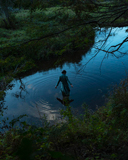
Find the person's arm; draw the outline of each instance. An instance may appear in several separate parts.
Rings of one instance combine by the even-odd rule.
[[[60,81],[60,76],[59,79],[55,87],[56,89],[58,85],[59,85]]]
[[[73,87],[72,83],[71,83],[68,78],[67,76],[67,81],[71,86],[72,87]]]

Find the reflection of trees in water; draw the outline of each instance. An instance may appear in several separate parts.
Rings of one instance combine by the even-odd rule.
[[[100,53],[100,51],[104,52],[105,54],[101,61],[100,68],[100,72],[101,70],[101,68],[104,60],[110,56],[108,55],[112,55],[117,59],[118,59],[126,55],[127,53],[128,55],[128,51],[126,48],[125,52],[122,51],[122,47],[128,42],[128,36],[125,37],[121,42],[114,45],[110,45],[109,43],[110,46],[108,47],[108,41],[111,36],[115,36],[118,32],[119,31],[119,28],[116,30],[111,27],[112,28],[99,28],[99,34],[102,34],[102,37],[99,38],[97,42],[96,41],[93,47],[95,49],[96,49],[95,53],[86,63],[81,65],[78,70],[78,68],[76,68],[76,70],[77,72],[75,73],[80,74],[82,70],[83,72],[86,67],[86,65]],[[123,28],[120,29],[121,31]]]
[[[19,90],[21,91],[16,91],[18,92],[11,94],[15,97],[18,98],[25,99],[25,95],[23,95],[24,93],[28,94],[27,89],[26,91],[25,85],[22,80],[23,79],[19,78],[20,85]]]
[[[5,100],[4,99],[6,95],[6,92],[4,92],[5,88],[7,89],[5,90],[9,90],[10,89],[11,90],[14,86],[14,84],[8,84],[7,86],[6,82],[2,81],[4,82],[0,82],[1,83],[0,86],[1,84],[0,88],[3,93],[3,94],[0,101],[0,115],[4,113],[5,109],[6,111],[8,107],[6,106],[5,105]],[[5,84],[4,85],[4,83],[5,83]]]
[[[24,93],[28,94],[27,89],[26,91],[25,85],[22,80],[23,79],[19,78],[20,85],[19,89],[20,91],[15,92],[17,93],[12,93],[13,96],[17,98],[25,99],[25,97]],[[4,111],[7,110],[8,106],[5,106],[5,100],[1,100],[0,103],[0,115],[2,115],[6,112]],[[8,84],[7,89],[10,90],[8,89],[12,90],[15,85],[13,84]],[[4,99],[6,95],[5,93],[4,97]],[[6,124],[2,125],[5,126],[5,125]]]
[[[65,53],[59,57],[52,57],[47,60],[43,61],[40,61],[36,63],[36,67],[37,67],[36,69],[32,69],[32,70],[24,74],[25,73],[19,75],[22,77],[22,78],[26,76],[31,75],[38,71],[39,72],[45,71],[49,71],[51,69],[55,69],[59,67],[60,67],[61,69],[66,62],[69,66],[71,62],[73,64],[75,65],[76,64],[78,65],[82,59],[82,56],[86,55],[86,54],[90,49],[93,46],[87,46],[89,47],[85,50],[80,50],[72,52],[69,52]]]

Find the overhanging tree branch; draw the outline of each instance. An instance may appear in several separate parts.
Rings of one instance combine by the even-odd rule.
[[[116,45],[111,46],[111,47],[107,50],[111,53],[115,53],[114,52],[118,51],[125,42],[128,42],[128,35],[122,42]],[[109,51],[111,48],[116,48],[116,47],[118,48],[112,51]]]

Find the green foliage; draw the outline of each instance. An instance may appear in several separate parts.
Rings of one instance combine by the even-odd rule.
[[[19,0],[15,0],[14,5],[15,8],[19,8],[24,7],[22,8],[26,9],[30,8],[31,4],[31,0],[22,0],[24,1]]]
[[[8,18],[4,18],[4,16],[0,16],[0,28],[4,28],[8,30],[11,29],[13,30],[17,28],[18,22],[16,19],[15,15],[11,13],[9,13],[9,18],[7,19]]]
[[[69,160],[73,160],[75,159],[70,156],[67,156],[61,153],[62,152],[49,151],[50,154],[52,158],[58,159],[61,160],[66,160],[64,159]]]
[[[127,81],[125,80],[120,83],[123,86],[116,87],[113,93],[109,99],[110,100],[106,106],[100,107],[96,112],[92,112],[86,104],[83,104],[83,114],[78,117],[75,117],[72,112],[72,108],[68,105],[65,110],[61,110],[60,113],[65,121],[66,122],[57,123],[51,126],[46,119],[43,120],[44,122],[43,126],[38,128],[34,126],[29,125],[25,122],[20,122],[20,128],[15,125],[24,115],[17,118],[11,121],[10,124],[11,129],[3,135],[1,134],[0,138],[1,150],[0,158],[2,159],[6,158],[9,159],[10,157],[14,159],[18,156],[21,160],[24,159],[30,159],[39,160],[44,159],[48,160],[55,159],[67,159],[71,160],[80,159],[104,159],[102,160],[109,159],[127,159],[127,152],[126,154],[128,139],[128,134],[127,126],[123,124],[126,120],[127,123],[127,116],[125,116],[127,113],[127,105],[121,101],[119,102],[119,99],[117,99],[117,91],[122,89],[124,91],[127,87],[126,83]],[[117,110],[115,104],[121,103],[122,103],[122,109]],[[116,115],[120,115],[119,122]],[[123,95],[118,93],[118,98]],[[123,102],[125,102],[124,98]]]
[[[68,106],[66,108],[66,110],[60,110],[60,114],[65,118],[66,117],[68,117],[68,121],[72,122],[72,116],[71,107],[66,105],[64,106]]]
[[[109,105],[113,106],[112,107],[112,115],[116,118],[116,122],[119,122],[116,124],[120,124],[120,127],[125,128],[123,129],[127,128],[128,124],[127,126],[128,114],[128,76],[126,79],[122,80],[121,81],[118,87],[117,85],[115,86],[114,87],[112,94],[111,92],[112,96],[111,94],[111,99],[109,101]]]
[[[66,9],[59,7],[53,7],[46,10],[40,11],[42,10],[35,10],[30,15],[30,11],[22,10],[21,11],[13,14],[15,17],[15,22],[17,22],[17,27],[15,30],[11,30],[0,28],[2,35],[0,38],[1,46],[0,45],[1,50],[0,59],[0,66],[2,75],[9,74],[15,74],[24,73],[29,70],[36,67],[37,61],[42,60],[46,61],[53,57],[57,59],[58,57],[63,55],[68,52],[73,52],[73,50],[90,48],[94,41],[94,32],[91,26],[83,27],[80,26],[69,29],[63,33],[60,34],[58,33],[70,26],[76,18],[74,12],[70,9],[66,8]],[[39,38],[45,36],[49,38]],[[86,33],[90,32],[90,34]],[[56,34],[56,36],[53,35]]]
[[[61,3],[60,0],[53,0],[55,1],[51,0],[41,0],[43,1],[37,0],[32,0],[34,1],[28,0],[15,0],[14,3],[14,7],[17,8],[31,9],[34,10],[38,8],[43,8],[48,7],[55,6]]]

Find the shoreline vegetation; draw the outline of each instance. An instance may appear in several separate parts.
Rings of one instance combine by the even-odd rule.
[[[61,8],[57,7],[52,7],[44,11],[40,10],[36,10],[32,15],[29,10],[21,10],[11,15],[16,28],[12,29],[5,28],[5,25],[2,18],[0,18],[0,31],[1,35],[0,40],[0,66],[1,70],[0,75],[0,90],[1,94],[5,90],[8,83],[14,78],[24,74],[29,71],[41,69],[39,65],[38,67],[38,63],[46,64],[49,60],[53,60],[52,65],[53,67],[59,65],[69,60],[70,59],[65,57],[70,53],[70,57],[79,50],[88,51],[94,42],[95,33],[92,27],[89,25],[85,27],[81,26],[76,28],[74,26],[63,33],[58,33],[69,27],[65,23],[71,19],[75,18],[75,12],[68,10],[66,11]],[[47,38],[39,38],[47,36],[48,34],[50,36]],[[64,23],[64,19],[67,19]]]
[[[25,121],[22,121],[22,117],[27,115],[22,115],[8,123],[9,119],[4,119],[4,109],[0,108],[0,118],[3,118],[3,119],[0,123],[0,128],[4,131],[0,133],[0,159],[3,160],[55,160],[98,160],[98,159],[103,160],[127,160],[128,158],[128,102],[128,94],[127,90],[128,86],[128,78],[121,81],[119,86],[115,86],[112,92],[108,98],[108,101],[106,105],[99,108],[94,112],[90,111],[87,105],[83,103],[83,114],[75,117],[70,106],[69,106],[64,110],[59,110],[63,120],[66,118],[66,122],[62,122],[51,125],[46,119],[47,118],[40,117],[42,121],[42,127],[37,127],[32,125],[28,125]],[[31,14],[28,10],[22,10],[12,14],[12,18],[15,25],[14,29],[8,29],[0,16],[0,33],[2,33],[0,40],[0,66],[1,70],[0,75],[0,99],[3,100],[5,95],[5,91],[12,79],[25,74],[29,71],[39,69],[40,66],[37,66],[37,62],[42,61],[54,60],[52,66],[61,65],[66,61],[70,61],[65,58],[65,55],[70,53],[72,55],[79,50],[88,51],[94,43],[95,33],[93,27],[89,25],[85,27],[81,26],[72,28],[60,34],[56,34],[48,39],[41,39],[38,37],[44,37],[51,34],[60,32],[66,28],[66,23],[67,21],[72,23],[73,17],[76,22],[76,15],[70,10],[60,10],[59,7],[52,7],[44,11],[37,10]],[[113,26],[119,26],[123,24],[127,24],[124,19],[119,19]],[[108,27],[112,26],[108,21],[108,25],[102,27]],[[20,123],[20,127],[16,125],[18,121]],[[32,41],[29,39],[37,39],[36,41]],[[1,102],[1,106],[5,106]],[[91,18],[91,13],[89,18]]]
[[[74,116],[72,108],[69,106],[64,109],[60,110],[60,115],[62,116],[62,120],[60,123],[56,119],[56,123],[51,125],[44,117],[39,117],[42,121],[42,127],[37,127],[33,125],[27,125],[26,121],[22,121],[22,117],[27,115],[22,115],[11,121],[12,122],[7,123],[8,119],[4,119],[3,123],[5,123],[1,129],[3,129],[3,133],[0,133],[0,159],[3,160],[7,159],[8,160],[46,160],[66,160],[64,159],[73,160],[91,160],[95,159],[106,160],[114,159],[119,160],[126,160],[128,157],[128,152],[127,148],[128,140],[128,106],[127,108],[128,100],[128,92],[125,90],[128,86],[128,78],[121,81],[119,87],[115,86],[110,96],[106,105],[99,108],[93,113],[86,104],[83,104],[83,114],[76,116]],[[20,126],[16,125],[19,121]]]

